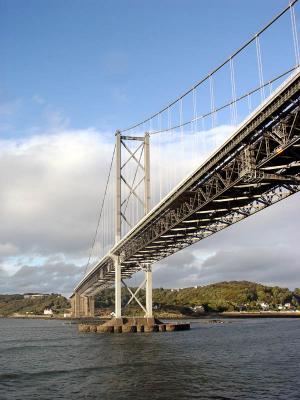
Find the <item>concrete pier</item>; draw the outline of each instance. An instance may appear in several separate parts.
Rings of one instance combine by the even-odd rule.
[[[90,296],[84,296],[79,294],[75,292],[72,296],[71,299],[71,311],[72,317],[78,318],[83,317],[94,317],[95,315],[95,304],[94,297]]]
[[[164,323],[154,318],[142,318],[138,317],[126,318],[122,317],[120,318],[115,318],[102,324],[97,325],[95,324],[79,324],[78,328],[80,332],[108,333],[133,333],[168,332],[181,331],[190,329],[190,323]]]

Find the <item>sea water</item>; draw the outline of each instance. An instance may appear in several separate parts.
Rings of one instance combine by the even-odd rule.
[[[88,333],[78,333],[76,325],[56,320],[11,319],[0,318],[0,400],[91,399],[205,399],[300,399],[300,319],[268,319],[226,320],[221,324],[195,321],[190,331],[163,333],[100,334]]]

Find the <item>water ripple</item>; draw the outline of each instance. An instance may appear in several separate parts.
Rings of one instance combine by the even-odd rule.
[[[67,326],[59,321],[19,321],[0,319],[0,332],[5,332],[5,336],[1,334],[0,345],[0,399],[7,400],[73,400],[140,399],[144,400],[161,399],[261,399],[266,400],[277,399],[288,400],[299,399],[300,387],[299,379],[300,373],[299,355],[300,351],[300,339],[299,334],[300,320],[248,320],[220,325],[196,323],[191,331],[166,334],[161,333],[150,335],[141,334],[113,335],[78,334],[75,326]],[[19,334],[23,323],[25,335]]]

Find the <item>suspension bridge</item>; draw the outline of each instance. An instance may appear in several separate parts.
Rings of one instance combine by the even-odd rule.
[[[175,253],[224,229],[298,192],[300,188],[300,64],[296,13],[298,0],[290,1],[289,5],[220,65],[180,96],[158,112],[128,128],[116,132],[115,139],[97,225],[84,277],[76,286],[71,297],[73,316],[94,316],[94,297],[103,289],[115,285],[115,318],[122,317],[121,289],[123,284],[131,294],[128,304],[135,300],[148,318],[152,318],[152,265]],[[135,291],[128,287],[127,280],[139,271],[144,271],[144,279]],[[147,300],[144,305],[138,298],[139,291],[145,287]]]

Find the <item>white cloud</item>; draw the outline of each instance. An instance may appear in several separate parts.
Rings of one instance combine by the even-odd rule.
[[[167,287],[181,287],[208,284],[214,282],[229,280],[246,280],[260,282],[266,284],[284,286],[291,288],[300,287],[300,271],[299,258],[300,254],[299,243],[299,233],[300,215],[299,210],[300,192],[290,197],[196,244],[162,261],[155,269],[157,272],[156,283],[161,279]],[[188,268],[186,268],[186,260],[188,260]]]
[[[14,255],[18,253],[18,249],[16,245],[6,242],[8,243],[0,243],[0,257],[7,256],[9,256]]]
[[[0,243],[4,244],[9,243],[22,254],[50,255],[54,253],[62,252],[73,257],[85,255],[94,229],[97,216],[99,197],[102,192],[105,178],[104,174],[112,148],[112,144],[91,129],[83,131],[64,131],[59,134],[48,136],[38,136],[22,140],[6,140],[0,142],[0,184],[2,189],[0,193]]]
[[[22,139],[0,140],[0,290],[18,291],[22,289],[39,291],[38,286],[44,284],[48,285],[45,290],[70,292],[80,274],[76,266],[85,266],[98,215],[100,199],[103,193],[105,181],[113,147],[114,136],[110,133],[99,133],[93,129],[69,130],[61,129],[50,135],[33,136]],[[156,286],[179,287],[208,283],[216,280],[247,279],[300,287],[298,268],[299,250],[298,242],[300,217],[299,212],[299,196],[298,194],[185,250],[167,259],[154,268],[154,281]],[[233,131],[229,126],[201,133],[198,138],[190,132],[185,132],[185,155],[190,154],[188,158],[184,156],[180,135],[168,135],[164,140],[151,136],[152,183],[158,188],[161,179],[164,186],[161,195],[183,178],[183,169],[186,173],[201,163],[212,150],[217,136],[217,142],[221,142]],[[32,278],[35,273],[38,278],[30,285],[28,277]],[[106,226],[113,230],[111,221],[107,219]],[[60,268],[59,282],[55,271]],[[112,212],[112,195],[110,201],[110,212]],[[158,200],[159,192],[152,196]]]
[[[24,265],[17,272],[10,276],[0,267],[0,278],[4,278],[0,280],[0,293],[7,293],[5,294],[16,293],[36,292],[45,293],[61,293],[67,296],[71,294],[74,287],[78,281],[82,278],[84,271],[84,267],[79,267],[71,263],[48,261],[36,267]]]

